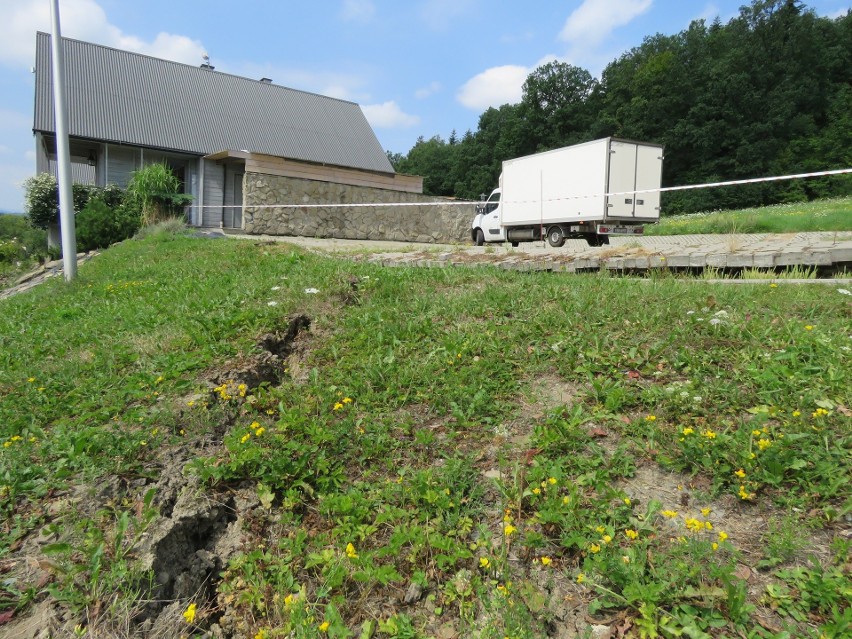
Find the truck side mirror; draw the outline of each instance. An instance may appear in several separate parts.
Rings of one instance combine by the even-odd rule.
[[[483,193],[482,192],[479,196],[480,201],[483,202],[486,200],[487,196],[487,194]]]

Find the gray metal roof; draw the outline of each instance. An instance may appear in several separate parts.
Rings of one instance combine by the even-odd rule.
[[[71,39],[63,38],[70,136],[205,155],[222,150],[243,150],[294,159],[394,174],[394,170],[358,104],[255,80]],[[34,131],[55,133],[52,90],[50,34],[38,32],[37,37]]]

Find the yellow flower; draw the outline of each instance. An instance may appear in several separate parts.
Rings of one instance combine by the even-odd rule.
[[[708,439],[715,439],[717,435],[716,434],[712,429],[705,429],[707,430],[703,431],[702,435]]]
[[[603,526],[601,525],[597,527],[596,528],[596,532],[600,533],[598,534],[603,534],[606,530],[607,529]]]
[[[793,417],[799,417],[801,414],[802,413],[798,410],[794,410],[792,413]]]
[[[714,551],[718,550],[718,543],[714,542],[713,542],[711,546],[713,550]]]
[[[193,400],[191,400],[187,402],[188,407],[192,408],[195,404],[195,401]]]
[[[251,435],[250,433],[246,433],[241,439],[241,443],[244,444],[249,440]]]
[[[537,487],[532,490],[533,494],[538,495],[541,493],[541,489]]]
[[[757,443],[760,450],[764,450],[769,447],[771,446],[771,440],[765,438],[761,438]]]
[[[688,518],[685,520],[685,524],[688,529],[694,532],[700,532],[704,527],[703,522],[693,518]]]
[[[339,410],[343,408],[343,404],[339,402],[336,402],[333,407],[333,411],[335,411]]]
[[[490,564],[490,562],[488,558],[484,557],[480,557],[479,562],[480,567],[485,569],[489,568]]]
[[[741,499],[745,500],[749,500],[753,498],[753,494],[747,492],[744,485],[740,485],[739,488],[738,495]]]
[[[721,543],[727,539],[728,539],[728,535],[724,531],[720,531],[718,534],[718,538]]]
[[[563,496],[562,500],[562,504],[564,505],[567,505],[570,501],[570,497],[566,495],[567,496]]]
[[[578,574],[576,580],[578,584],[580,584],[584,583],[585,579],[585,575],[583,573],[579,573],[581,574]]]
[[[694,433],[694,429],[689,427],[685,428],[684,428],[682,432],[683,435],[686,436],[690,435]]]
[[[711,510],[711,508],[710,507],[706,507],[701,509],[701,512],[704,517],[706,517],[710,514]]]
[[[550,557],[546,556],[542,556],[541,558],[541,562],[543,566],[547,566],[551,564],[552,563],[552,559]]]
[[[810,331],[813,330],[814,326],[812,325],[807,325],[804,327],[806,331]]]
[[[611,536],[607,534],[602,537],[602,541],[606,544],[608,544],[612,541],[612,537]]]
[[[358,555],[354,546],[352,543],[348,543],[345,550],[347,556],[351,559],[357,558],[359,556]]]
[[[31,383],[35,382],[36,378],[34,377],[29,377],[27,380],[27,382]]]
[[[294,597],[292,593],[289,593],[284,599],[285,608],[286,607],[288,607],[292,605],[294,601]]]
[[[164,377],[161,375],[160,377],[159,375],[155,381],[155,384],[160,384],[163,380],[164,382]]]
[[[183,616],[186,622],[190,624],[193,623],[196,616],[196,611],[197,607],[195,603],[190,603],[186,609],[183,613]]]
[[[600,545],[593,543],[589,546],[589,551],[594,554],[598,553],[601,549]]]
[[[261,427],[255,431],[255,435],[258,437],[262,436],[264,434],[265,430],[265,428]]]
[[[630,557],[626,555],[625,555],[621,557],[623,563],[628,564],[630,563]]]
[[[554,485],[558,482],[557,481],[556,478],[552,477],[551,477],[547,480],[549,484]]]
[[[319,626],[319,630],[322,632],[326,632],[331,624],[327,621],[323,621]]]
[[[265,630],[264,629],[260,629],[256,634],[253,639],[267,639],[267,634]]]
[[[705,522],[704,523],[704,528],[707,530],[713,530],[713,526],[711,522],[707,521]]]
[[[665,517],[671,519],[677,517],[678,514],[677,511],[668,510],[664,510],[660,513]]]
[[[513,519],[511,515],[509,510],[507,508],[504,513],[503,521],[506,523],[510,523]]]
[[[508,537],[515,533],[517,530],[517,528],[510,524],[507,524],[504,528],[504,535]]]
[[[631,504],[631,500],[628,498],[624,498],[623,501],[625,505],[630,506]]]
[[[742,469],[739,469],[733,473],[737,476],[737,477],[742,479],[746,477],[746,472]]]
[[[762,434],[762,431],[758,429],[756,429],[752,431],[752,435],[758,437]]]
[[[768,286],[771,288],[776,288],[779,286],[775,283],[772,283]]]
[[[637,531],[631,529],[627,529],[626,531],[625,529],[625,534],[629,539],[633,540],[637,539],[639,535]]]
[[[652,415],[647,415],[645,418],[646,421],[651,422],[655,421],[656,420],[656,416],[651,414]]]
[[[343,404],[348,404],[353,402],[353,400],[349,397],[345,397],[342,401]]]

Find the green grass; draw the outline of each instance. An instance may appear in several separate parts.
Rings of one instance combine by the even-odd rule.
[[[796,203],[733,211],[723,211],[667,216],[663,216],[659,224],[646,226],[645,235],[719,234],[742,233],[790,233],[824,231],[852,232],[852,198],[842,198],[802,203]]]
[[[429,637],[451,628],[464,637],[545,637],[552,627],[616,618],[636,636],[842,637],[850,624],[848,544],[840,532],[852,506],[849,488],[852,345],[848,296],[830,287],[757,283],[751,286],[688,283],[665,277],[644,281],[464,268],[428,269],[388,268],[310,254],[287,246],[159,235],[115,246],[83,266],[70,286],[55,280],[0,303],[0,510],[0,558],[21,566],[37,532],[56,534],[48,550],[58,566],[48,584],[14,571],[0,586],[0,607],[25,615],[32,603],[52,596],[95,635],[110,614],[129,616],[150,582],[135,563],[136,545],[152,522],[148,494],[174,456],[188,455],[184,481],[198,502],[223,503],[237,495],[242,541],[209,594],[199,593],[191,623],[181,618],[175,634],[199,635],[214,622],[247,637]],[[257,337],[284,329],[295,313],[313,319],[277,383],[243,388],[226,377],[256,351]],[[124,488],[88,508],[58,498],[84,494],[118,477]],[[763,571],[764,588],[743,581],[741,565]],[[400,602],[413,587],[422,591],[409,606]],[[137,594],[115,600],[120,582]],[[639,481],[651,472],[662,472],[665,481]],[[570,389],[556,402],[548,386]]]

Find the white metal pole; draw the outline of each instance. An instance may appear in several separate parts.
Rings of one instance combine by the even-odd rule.
[[[77,276],[77,250],[76,241],[69,145],[67,127],[67,109],[64,97],[64,69],[63,46],[60,27],[59,0],[52,0],[51,5],[52,31],[52,63],[57,154],[61,243],[63,256],[64,278],[67,283],[71,281]]]

